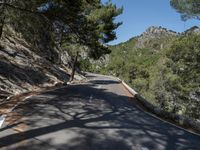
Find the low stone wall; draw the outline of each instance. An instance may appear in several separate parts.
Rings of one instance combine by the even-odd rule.
[[[196,130],[200,132],[200,122],[198,122],[193,119],[192,119],[182,116],[172,113],[165,111],[160,108],[155,106],[150,103],[144,98],[141,95],[137,94],[135,96],[138,101],[147,109],[151,112],[162,118],[171,120],[172,121],[184,127],[189,128]]]
[[[126,82],[121,81],[124,86],[128,91],[134,95],[134,96],[142,106],[150,112],[154,114],[155,114],[161,118],[172,121],[173,122],[183,127],[188,129],[192,129],[200,133],[200,122],[196,121],[197,120],[192,119],[179,115],[165,111],[164,110],[160,108],[155,106],[149,102],[143,97],[135,91],[129,86],[125,83]],[[118,77],[117,80],[120,80]]]

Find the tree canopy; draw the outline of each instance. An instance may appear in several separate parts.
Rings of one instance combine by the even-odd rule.
[[[121,25],[121,23],[115,22],[115,18],[122,13],[122,8],[118,8],[109,1],[105,5],[99,0],[78,0],[74,1],[68,0],[31,0],[27,1],[21,0],[16,1],[14,0],[4,0],[0,3],[0,7],[2,7],[0,17],[0,31],[2,36],[4,26],[7,25],[13,28],[16,32],[21,33],[26,40],[34,45],[42,45],[39,43],[49,43],[42,47],[44,50],[56,47],[60,50],[67,50],[62,46],[68,43],[76,45],[78,47],[76,50],[73,57],[77,60],[77,56],[79,52],[77,51],[81,46],[81,51],[86,51],[89,57],[96,59],[100,58],[101,56],[110,52],[110,51],[106,44],[116,38],[115,30]],[[50,58],[49,60],[54,60],[54,58]]]
[[[5,7],[5,13],[2,13],[1,16],[6,19],[15,27],[17,27],[19,32],[23,32],[22,31],[19,26],[23,26],[24,34],[32,30],[38,30],[37,29],[37,23],[40,27],[40,24],[45,24],[50,26],[51,30],[58,31],[58,29],[60,34],[72,42],[79,43],[85,45],[89,47],[91,51],[89,53],[91,57],[98,58],[103,54],[109,52],[107,47],[103,45],[117,38],[114,30],[122,23],[115,23],[114,21],[115,17],[122,13],[122,9],[119,9],[114,5],[110,2],[102,4],[100,0],[78,0],[74,1],[68,0],[33,0],[25,1],[21,0],[15,1],[9,1],[5,0],[0,3],[0,5]],[[30,28],[33,22],[32,29]],[[24,25],[21,25],[23,21]],[[28,30],[24,29],[28,28]]]
[[[177,10],[177,13],[178,11],[181,15],[182,20],[185,21],[189,19],[194,18],[200,20],[200,1],[198,0],[171,0],[170,3],[173,8]]]

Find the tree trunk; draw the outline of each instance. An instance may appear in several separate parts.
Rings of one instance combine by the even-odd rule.
[[[0,14],[0,40],[1,38],[3,33],[3,29],[5,22],[5,12],[4,14],[5,10],[5,4],[2,4],[0,7],[0,11],[1,9]],[[4,1],[4,3],[5,3],[5,2]]]
[[[75,58],[73,62],[72,69],[71,77],[70,78],[70,82],[74,80],[74,78],[76,67],[77,62],[78,58],[78,54],[79,54],[77,51]]]

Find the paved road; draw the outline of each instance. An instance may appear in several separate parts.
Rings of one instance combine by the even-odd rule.
[[[130,100],[130,96],[120,83],[110,78],[88,74],[89,81],[83,84],[69,86],[35,96],[33,96],[17,107],[11,115],[7,118],[16,119],[16,121],[10,121],[12,123],[0,129],[0,149],[31,150],[82,150],[163,150],[161,149],[170,150],[184,150],[200,150],[200,136],[194,135],[150,116],[136,107]]]

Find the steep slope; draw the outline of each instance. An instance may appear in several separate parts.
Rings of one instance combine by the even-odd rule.
[[[53,63],[45,58],[51,57],[55,58],[59,54],[55,51],[47,49],[43,52],[38,49],[29,43],[25,40],[18,34],[11,29],[10,28],[9,34],[5,34],[0,42],[0,101],[4,100],[10,96],[25,92],[34,90],[38,88],[56,85],[56,84],[61,83],[67,82],[69,79],[69,75],[70,71],[69,66],[71,60],[67,52],[63,52],[60,54],[61,60],[57,61],[57,63]],[[48,44],[47,42],[42,44]]]

